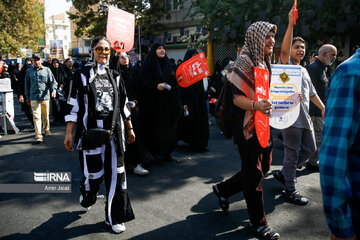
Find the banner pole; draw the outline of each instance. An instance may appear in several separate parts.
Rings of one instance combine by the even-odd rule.
[[[139,51],[139,58],[140,62],[142,60],[141,53],[142,55],[141,50],[141,42],[140,38],[141,40],[140,30],[140,26],[138,26],[138,37]]]
[[[207,64],[209,69],[210,75],[211,76],[214,72],[214,61],[213,44],[213,40],[212,42],[209,38],[210,34],[210,32],[208,32],[207,49]]]

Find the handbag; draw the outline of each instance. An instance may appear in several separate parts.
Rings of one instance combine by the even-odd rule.
[[[114,109],[112,119],[111,129],[109,130],[101,128],[99,128],[85,129],[83,133],[82,140],[82,149],[85,150],[89,150],[101,147],[104,144],[109,144],[114,132],[115,126],[116,117],[117,117],[119,111],[118,107],[119,103],[118,95],[118,91],[116,87],[116,84],[113,78],[109,75],[108,75],[114,87],[115,96]]]
[[[83,150],[87,150],[94,149],[100,147],[104,144],[109,144],[112,135],[112,131],[100,128],[92,128],[94,129],[89,129],[85,131],[84,130],[82,141],[82,148]]]

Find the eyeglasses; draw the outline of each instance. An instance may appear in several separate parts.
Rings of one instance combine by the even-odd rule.
[[[107,47],[106,48],[100,47],[96,47],[95,50],[98,54],[100,54],[104,52],[107,56],[108,55],[111,53],[111,49]]]
[[[123,59],[129,58],[129,55],[121,55],[120,58]]]

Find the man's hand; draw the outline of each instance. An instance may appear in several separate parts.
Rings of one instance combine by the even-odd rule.
[[[302,102],[303,102],[303,99],[302,92],[299,92],[298,97],[299,95],[299,101]]]
[[[293,26],[296,21],[295,10],[294,5],[291,9],[288,15],[289,19],[289,25]]]
[[[56,92],[52,92],[51,95],[51,97],[55,99],[56,97]]]
[[[24,98],[23,95],[20,95],[18,100],[20,101],[18,102],[22,102],[20,103],[24,102]]]

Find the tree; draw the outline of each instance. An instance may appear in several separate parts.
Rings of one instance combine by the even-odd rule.
[[[288,22],[288,13],[293,5],[293,1],[285,0],[224,0],[220,1],[214,0],[194,0],[192,3],[192,10],[190,16],[195,17],[203,16],[202,26],[212,33],[208,37],[216,42],[235,42],[240,46],[243,44],[245,32],[248,26],[255,21],[268,21],[278,25],[277,40],[282,41]],[[358,24],[360,16],[360,5],[358,0],[302,0],[298,2],[299,17],[296,25],[294,29],[294,36],[297,35],[304,37],[307,41],[309,47],[315,49],[324,42],[331,42],[342,45],[343,36],[348,36],[353,43],[359,42],[359,37],[360,25]]]
[[[45,34],[45,30],[43,16],[43,5],[37,0],[19,0],[15,1],[11,0],[2,0],[0,3],[0,54],[21,55],[20,48],[26,48],[31,49],[34,51],[38,51],[39,42],[41,38],[43,38]]]
[[[142,35],[148,35],[159,27],[157,23],[160,19],[170,17],[168,6],[164,0],[108,0],[104,1],[98,0],[72,0],[73,4],[78,11],[78,12],[74,14],[68,13],[70,19],[76,23],[75,35],[78,37],[85,35],[89,37],[92,37],[106,34],[107,12],[102,13],[99,6],[104,3],[107,5],[112,5],[129,12],[135,14],[136,20],[136,25],[142,27]]]

